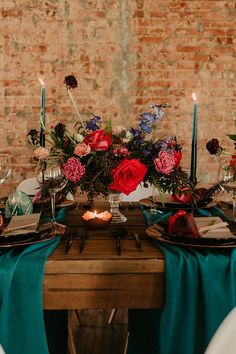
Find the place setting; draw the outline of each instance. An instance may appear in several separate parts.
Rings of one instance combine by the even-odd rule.
[[[55,230],[54,224],[50,221],[40,221],[41,215],[40,213],[32,213],[34,214],[22,215],[13,215],[9,222],[10,223],[3,224],[0,230],[0,248],[23,246],[30,245],[35,243],[44,242],[51,239],[55,238],[55,236],[63,233],[63,229],[59,230],[59,229]]]

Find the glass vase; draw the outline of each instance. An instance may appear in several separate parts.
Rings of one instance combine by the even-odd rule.
[[[119,205],[121,198],[121,194],[119,193],[112,193],[108,195],[108,200],[110,204],[110,212],[112,215],[112,219],[111,223],[114,224],[123,223],[127,221],[127,218],[121,213],[119,209]]]

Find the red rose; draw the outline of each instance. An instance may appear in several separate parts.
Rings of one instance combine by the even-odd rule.
[[[113,190],[123,193],[127,195],[128,195],[136,189],[139,183],[143,180],[145,175],[147,171],[147,167],[138,160],[140,159],[132,159],[130,160],[124,159],[111,173],[113,177],[113,181],[109,186],[110,189]]]
[[[175,162],[175,167],[179,167],[181,159],[182,159],[182,152],[180,149],[179,151],[175,150],[173,151],[173,155]]]
[[[112,141],[109,133],[105,134],[104,130],[100,129],[102,130],[97,130],[92,132],[84,139],[84,143],[88,144],[91,148],[92,150],[97,151],[103,151],[108,150],[108,148],[112,145]]]
[[[231,155],[230,166],[234,167],[235,169],[236,161],[236,156],[235,155]]]

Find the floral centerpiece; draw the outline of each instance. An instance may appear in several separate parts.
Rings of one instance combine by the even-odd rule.
[[[217,192],[224,191],[233,191],[233,195],[236,196],[236,149],[235,151],[236,145],[236,134],[230,134],[226,135],[233,141],[233,147],[230,151],[226,148],[222,146],[217,138],[213,138],[207,142],[206,147],[209,153],[216,156],[220,157],[219,163],[218,178],[219,184],[218,182],[219,189],[218,187]],[[234,202],[234,218],[236,221],[236,205]],[[233,122],[236,127],[236,121],[234,116]]]
[[[87,193],[88,199],[91,203],[96,195],[108,196],[112,192],[123,193],[127,195],[136,190],[137,186],[143,181],[144,186],[153,185],[162,192],[170,192],[177,193],[181,190],[192,187],[186,172],[180,166],[182,155],[182,148],[175,136],[167,138],[156,137],[155,130],[159,121],[163,119],[168,104],[152,104],[149,111],[141,114],[138,127],[131,127],[128,131],[122,127],[113,127],[110,120],[103,122],[99,116],[93,114],[90,120],[83,122],[79,113],[79,121],[75,123],[73,130],[69,131],[64,123],[60,122],[50,129],[45,130],[47,149],[40,146],[39,132],[33,128],[27,135],[28,142],[33,146],[35,157],[42,158],[50,154],[62,155],[64,162],[64,172],[68,180],[67,190],[73,192],[78,186],[82,192]],[[64,82],[74,105],[79,112],[71,92],[78,85],[75,76],[67,76]]]

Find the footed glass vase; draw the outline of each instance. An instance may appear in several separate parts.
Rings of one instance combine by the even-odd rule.
[[[127,218],[121,213],[119,209],[119,205],[121,197],[121,194],[119,193],[112,193],[108,195],[108,200],[110,204],[110,212],[112,215],[112,219],[111,223],[114,224],[123,223],[127,221]]]

